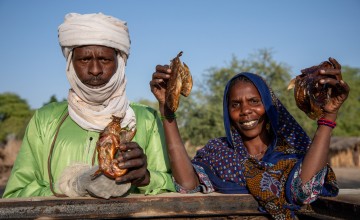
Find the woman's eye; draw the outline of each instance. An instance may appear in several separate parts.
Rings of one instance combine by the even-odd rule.
[[[251,98],[250,103],[254,104],[258,104],[261,103],[261,100],[257,99],[252,99]]]
[[[232,103],[232,108],[236,108],[240,106],[240,104],[238,103]]]

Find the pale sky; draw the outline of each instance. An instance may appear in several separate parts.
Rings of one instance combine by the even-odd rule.
[[[300,69],[317,64],[331,56],[335,58],[343,65],[360,68],[360,0],[303,0],[299,1],[279,0],[254,0],[250,1],[234,0],[184,0],[180,1],[168,0],[108,0],[104,1],[84,0],[0,0],[0,60],[1,68],[0,93],[12,92],[27,100],[32,108],[39,108],[54,95],[59,99],[67,98],[69,86],[65,73],[65,61],[60,49],[57,36],[57,28],[63,22],[65,14],[72,12],[81,13],[102,13],[114,16],[128,23],[131,41],[130,55],[126,69],[127,81],[127,96],[132,101],[137,101],[142,98],[153,101],[155,100],[149,88],[149,82],[157,64],[166,64],[181,51],[185,52],[181,58],[189,67],[194,78],[194,86],[199,86],[201,77],[210,67],[226,67],[233,55],[242,60],[261,49],[271,49],[274,53],[274,59],[290,66],[294,75],[299,73]]]

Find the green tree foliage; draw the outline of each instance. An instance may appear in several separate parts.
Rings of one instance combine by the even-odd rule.
[[[360,136],[360,119],[359,115],[360,109],[360,69],[356,68],[346,67],[342,67],[343,79],[349,84],[350,88],[350,92],[348,98],[341,108],[338,115],[337,122],[337,126],[335,130],[334,128],[333,134],[336,136]]]
[[[22,99],[17,95],[12,93],[2,93],[0,96],[0,142],[5,142],[8,135],[15,135],[15,138],[22,139],[28,122],[33,114],[33,112],[30,108],[26,100]]]

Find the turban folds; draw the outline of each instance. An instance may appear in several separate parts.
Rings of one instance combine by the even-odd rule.
[[[110,47],[124,52],[128,57],[130,48],[130,40],[128,28],[126,22],[111,16],[105,15],[101,13],[91,14],[84,14],[70,13],[65,16],[65,22],[58,27],[58,36],[60,45],[62,48],[65,58],[67,58],[72,48],[84,45],[100,45]]]

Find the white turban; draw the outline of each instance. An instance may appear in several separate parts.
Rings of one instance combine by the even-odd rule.
[[[71,87],[68,97],[68,108],[70,117],[79,125],[86,130],[101,131],[106,127],[111,120],[111,116],[114,115],[123,118],[121,126],[134,130],[136,124],[135,115],[129,104],[126,95],[125,89],[126,85],[125,70],[125,61],[121,53],[117,53],[117,70],[106,85],[100,88],[91,88],[82,83],[75,72],[72,61],[73,48],[80,46],[91,45],[97,45],[111,47],[123,52],[128,56],[130,47],[130,41],[127,27],[125,22],[113,17],[100,14],[86,14],[82,15],[74,13],[66,14],[64,23],[59,26],[58,32],[59,42],[65,57],[67,61],[66,74]]]
[[[65,16],[65,22],[58,27],[58,36],[60,45],[62,48],[65,58],[67,58],[72,48],[85,45],[101,45],[117,49],[124,52],[128,57],[130,48],[130,40],[128,28],[126,22],[111,16],[105,15],[101,13],[93,14],[84,14],[70,13]]]

